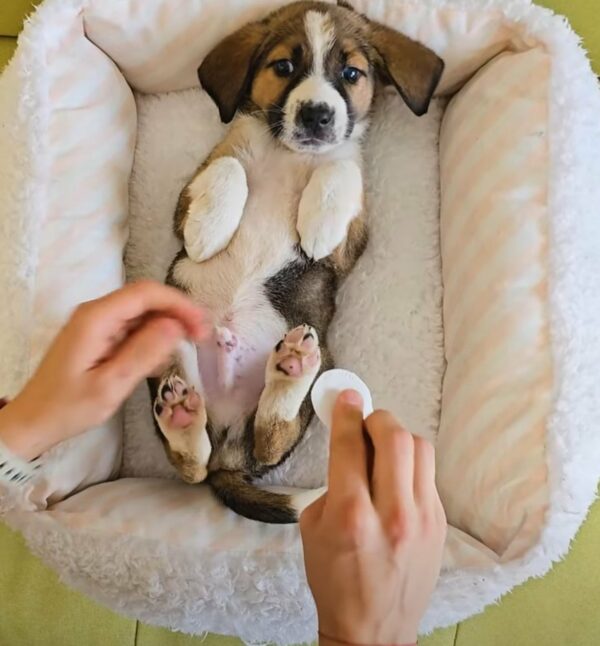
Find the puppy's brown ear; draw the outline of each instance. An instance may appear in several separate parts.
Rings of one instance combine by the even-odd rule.
[[[378,62],[379,73],[385,83],[394,85],[408,106],[416,115],[420,116],[426,113],[430,102],[444,69],[444,62],[431,50],[425,46],[392,29],[378,23],[371,23],[371,43],[376,50],[380,58]]]
[[[250,84],[259,48],[266,35],[266,29],[262,23],[250,23],[225,38],[206,56],[198,70],[198,76],[202,86],[215,102],[219,110],[221,120],[225,123],[229,123],[233,118]]]

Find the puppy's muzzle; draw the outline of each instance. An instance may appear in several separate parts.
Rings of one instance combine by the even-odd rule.
[[[301,105],[296,116],[296,122],[303,136],[307,139],[315,141],[327,141],[332,137],[335,118],[335,111],[327,103],[322,103],[306,102]]]

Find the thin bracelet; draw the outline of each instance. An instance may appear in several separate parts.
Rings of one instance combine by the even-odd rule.
[[[319,630],[318,635],[323,638],[341,645],[344,646],[417,646],[417,642],[413,642],[409,644],[368,644],[352,642],[344,641],[330,636],[326,634]]]
[[[3,481],[13,486],[20,486],[24,485],[32,479],[41,466],[41,460],[37,458],[29,462],[13,454],[0,440],[0,481]],[[6,406],[8,402],[5,398],[0,398],[0,410]]]

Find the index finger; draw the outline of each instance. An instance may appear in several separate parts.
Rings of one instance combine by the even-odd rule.
[[[152,313],[177,320],[183,327],[187,335],[195,339],[199,339],[205,335],[206,325],[206,319],[201,310],[187,297],[177,289],[152,281],[143,281],[129,284],[123,288],[109,294],[87,304],[88,308],[94,308],[94,319],[97,324],[102,326],[109,322],[113,324],[120,325]]]
[[[367,465],[367,451],[363,431],[363,416],[362,399],[356,391],[344,391],[337,399],[333,413],[330,450],[328,492],[326,504],[334,503],[342,499],[347,499],[351,497],[370,498]]]

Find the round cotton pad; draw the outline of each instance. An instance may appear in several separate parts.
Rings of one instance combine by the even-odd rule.
[[[341,369],[334,369],[325,372],[319,377],[312,388],[311,397],[312,403],[316,414],[320,421],[329,429],[331,428],[331,422],[334,405],[339,394],[343,391],[348,389],[352,389],[360,393],[363,399],[363,416],[366,417],[373,411],[373,407],[371,394],[365,383],[355,374],[349,371]]]

